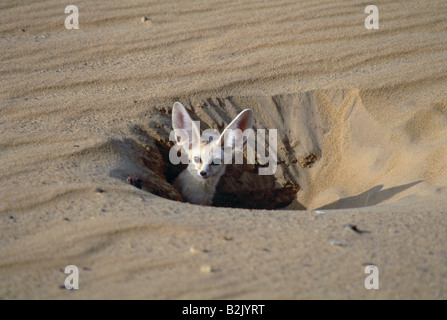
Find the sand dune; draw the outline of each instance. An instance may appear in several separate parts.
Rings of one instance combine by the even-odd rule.
[[[380,299],[447,298],[446,280],[447,130],[447,3],[443,1],[375,1],[380,11],[380,30],[366,30],[364,4],[359,1],[151,1],[126,1],[78,1],[80,30],[65,30],[65,6],[58,1],[3,1],[0,5],[0,180],[0,298],[59,298],[66,299],[109,298],[193,299],[210,298],[345,298]],[[258,165],[231,166],[219,185],[213,208],[186,204],[170,182],[181,169],[168,162],[171,105],[179,99],[204,128],[222,129],[244,107],[253,109],[256,129],[278,129],[278,168],[273,176],[258,176]],[[74,292],[63,289],[66,265],[77,265],[80,270],[80,289]],[[365,268],[367,264],[376,264],[380,271],[380,290],[365,290]],[[125,182],[131,174],[143,179],[142,191]]]

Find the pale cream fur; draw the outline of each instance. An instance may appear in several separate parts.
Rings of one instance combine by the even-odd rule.
[[[220,179],[225,172],[225,167],[226,166],[222,165],[220,170],[215,174],[208,179],[204,179],[197,175],[197,171],[190,165],[186,169],[182,171],[178,177],[174,180],[174,185],[179,191],[186,201],[194,204],[211,205],[216,189],[216,187]]]

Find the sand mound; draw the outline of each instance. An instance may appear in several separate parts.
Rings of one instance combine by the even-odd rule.
[[[315,91],[269,97],[239,98],[235,97],[208,99],[203,101],[187,100],[185,104],[195,120],[201,121],[203,129],[213,128],[221,131],[239,111],[247,107],[252,108],[255,114],[254,129],[276,129],[278,134],[276,155],[278,168],[273,175],[259,175],[260,164],[248,165],[246,157],[244,165],[228,165],[226,173],[219,184],[213,205],[218,206],[265,209],[313,209],[317,208],[334,209],[370,206],[397,199],[424,189],[439,186],[447,177],[446,167],[438,164],[447,162],[446,152],[447,138],[447,114],[442,105],[435,105],[411,114],[397,115],[385,122],[375,118],[363,104],[359,89]],[[181,196],[170,183],[184,169],[184,165],[172,165],[168,155],[173,142],[168,140],[171,129],[171,107],[154,107],[147,125],[132,127],[136,139],[113,143],[121,148],[126,158],[134,154],[133,160],[143,181],[143,189],[169,199],[181,200]],[[122,169],[113,170],[113,175],[123,178],[129,173]],[[434,158],[438,165],[432,166]],[[427,163],[431,163],[431,167],[427,169]]]
[[[190,298],[263,298],[398,298],[447,298],[446,232],[447,184],[447,36],[447,1],[378,1],[380,29],[366,30],[364,1],[243,1],[85,0],[78,3],[80,18],[78,31],[64,28],[66,2],[1,0],[0,13],[0,299],[23,298]],[[257,129],[278,129],[278,168],[273,176],[258,176],[259,165],[231,166],[222,180],[213,207],[185,204],[170,182],[183,169],[166,161],[171,106],[175,100],[183,102],[203,127],[222,129],[242,108],[253,108]],[[80,291],[67,291],[63,286],[67,264],[80,267]],[[380,269],[380,290],[365,290],[365,264],[375,263]],[[141,190],[126,183],[128,176],[141,177]],[[303,210],[323,207],[325,214]]]

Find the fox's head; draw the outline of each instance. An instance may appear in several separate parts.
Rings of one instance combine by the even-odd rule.
[[[194,176],[198,179],[206,179],[223,173],[224,165],[225,153],[244,150],[245,146],[243,139],[245,130],[251,129],[253,121],[253,112],[249,109],[243,110],[227,127],[221,134],[214,130],[206,130],[201,134],[199,121],[193,121],[183,105],[179,102],[175,102],[172,113],[172,123],[175,133],[176,143],[187,153],[189,160],[189,164],[188,169],[194,172]]]

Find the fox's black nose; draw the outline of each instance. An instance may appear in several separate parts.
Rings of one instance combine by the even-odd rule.
[[[200,174],[201,176],[205,176],[206,174],[206,172],[205,171],[201,171]]]

